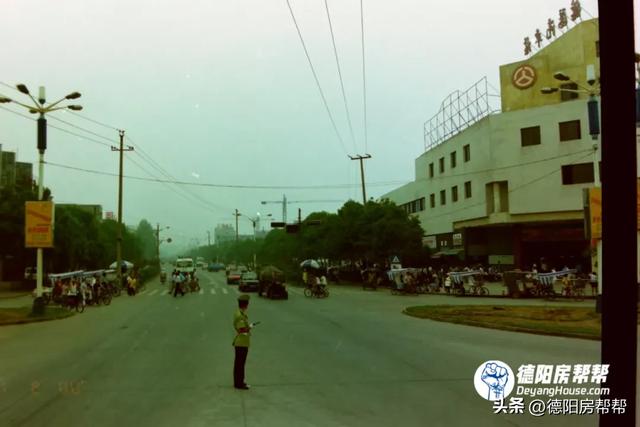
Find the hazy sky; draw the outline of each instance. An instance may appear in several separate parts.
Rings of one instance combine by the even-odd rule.
[[[304,216],[314,210],[334,211],[348,198],[361,199],[359,168],[346,154],[369,153],[374,157],[365,162],[369,196],[378,197],[395,186],[375,184],[412,180],[415,158],[423,152],[422,124],[436,112],[443,98],[456,89],[466,88],[484,76],[499,90],[498,65],[524,59],[522,39],[545,27],[549,16],[557,21],[559,8],[569,8],[571,0],[488,0],[482,1],[364,0],[368,122],[368,145],[364,144],[359,0],[328,0],[356,141],[351,140],[339,84],[324,0],[290,0],[344,145],[339,142],[323,106],[285,0],[133,0],[0,0],[2,14],[0,83],[26,83],[33,92],[45,84],[49,102],[75,90],[82,92],[83,115],[127,131],[127,144],[137,146],[179,181],[259,186],[352,186],[344,189],[232,189],[174,186],[125,179],[124,218],[131,225],[144,218],[173,228],[165,233],[182,245],[197,237],[202,244],[218,223],[234,223],[233,209],[247,215],[271,213],[280,221],[281,205],[261,205],[260,200],[281,200],[284,192],[289,200],[340,200],[336,202],[288,205],[290,220],[301,206]],[[44,181],[53,190],[55,202],[100,203],[105,211],[117,211],[117,178],[47,166]],[[110,173],[118,172],[118,155],[108,147],[49,128],[46,161]],[[5,150],[17,150],[19,161],[37,162],[35,123],[0,109],[0,142]],[[117,142],[117,132],[63,112],[50,115],[49,123],[103,142],[109,142],[53,119],[57,117]],[[126,155],[125,175],[166,178],[146,161],[139,150]],[[592,0],[581,2],[590,14],[597,16],[597,2]],[[26,101],[22,95],[0,85],[0,93]],[[240,233],[251,233],[251,222],[240,217]],[[24,113],[18,106],[2,105]]]

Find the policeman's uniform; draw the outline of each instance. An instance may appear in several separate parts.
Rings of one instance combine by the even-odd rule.
[[[241,389],[248,389],[248,386],[244,383],[245,371],[245,364],[250,343],[250,332],[251,326],[248,320],[247,314],[242,310],[238,308],[233,319],[233,325],[236,332],[236,335],[233,341],[233,345],[235,350],[234,369],[234,387]],[[250,297],[247,294],[238,296],[238,301],[249,301]]]

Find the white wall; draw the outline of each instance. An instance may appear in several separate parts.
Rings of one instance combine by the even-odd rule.
[[[417,158],[415,162],[415,181],[383,195],[400,205],[425,196],[425,210],[417,214],[427,235],[452,232],[454,222],[486,217],[485,183],[497,181],[508,181],[509,191],[509,213],[517,214],[582,211],[582,189],[591,184],[562,185],[561,165],[592,162],[592,156],[588,151],[593,143],[588,133],[587,108],[583,99],[538,108],[491,115]],[[558,123],[577,119],[581,121],[581,140],[560,142]],[[520,128],[541,125],[541,145],[521,147]],[[466,143],[471,145],[471,160],[466,164],[463,159],[463,147]],[[464,181],[472,181],[472,197],[465,200]],[[451,202],[451,188],[454,184],[458,186],[458,202]],[[450,152],[457,151],[457,166],[453,170],[450,166]],[[445,206],[440,206],[440,193],[441,189],[446,189],[447,201]],[[445,174],[439,174],[439,161],[441,157],[445,157]],[[428,164],[434,162],[434,178],[428,178]],[[430,208],[430,193],[436,194],[436,208]]]

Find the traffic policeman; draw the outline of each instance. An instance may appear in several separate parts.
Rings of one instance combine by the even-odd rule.
[[[235,350],[234,369],[234,387],[237,389],[248,390],[250,386],[245,383],[245,365],[250,343],[251,329],[255,326],[248,321],[247,311],[250,297],[244,293],[238,297],[238,309],[234,315],[233,321],[233,325],[236,332],[236,335],[233,341],[233,345]]]

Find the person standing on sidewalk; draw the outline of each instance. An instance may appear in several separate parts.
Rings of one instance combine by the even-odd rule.
[[[233,375],[234,377],[234,388],[248,391],[249,387],[245,382],[245,365],[249,349],[251,332],[250,331],[253,326],[248,320],[247,311],[250,299],[249,295],[243,294],[238,297],[238,309],[234,315],[233,324],[236,334],[232,344],[234,346],[235,354]]]

